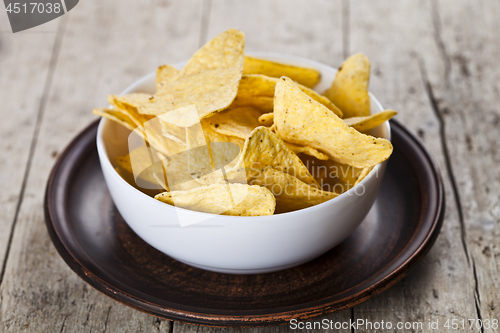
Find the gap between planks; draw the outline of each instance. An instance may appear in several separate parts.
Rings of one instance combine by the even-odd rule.
[[[33,160],[34,153],[36,148],[39,135],[40,127],[45,111],[49,93],[52,83],[59,56],[63,37],[66,26],[67,17],[61,16],[59,22],[49,64],[47,75],[44,85],[42,96],[38,109],[32,137],[30,144],[27,162],[20,190],[19,197],[15,210],[15,212],[9,236],[4,259],[0,274],[0,287],[2,283],[8,260],[14,232],[23,200],[26,187]]]

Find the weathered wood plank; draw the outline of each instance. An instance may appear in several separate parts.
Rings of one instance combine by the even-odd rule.
[[[447,200],[446,215],[441,234],[431,252],[416,269],[404,280],[385,293],[355,308],[355,317],[373,322],[388,321],[394,324],[398,322],[422,322],[422,328],[415,331],[442,331],[445,320],[450,319],[477,318],[474,303],[474,279],[468,267],[466,255],[460,241],[460,228],[458,207],[453,200],[453,191],[450,180],[450,176],[446,171],[446,163],[440,136],[439,120],[435,115],[426,90],[426,83],[421,72],[423,64],[429,59],[439,59],[439,49],[435,42],[431,8],[430,2],[395,1],[351,1],[350,16],[350,53],[365,52],[373,63],[372,72],[371,89],[385,107],[399,110],[398,119],[421,137],[436,159],[442,171],[445,183]],[[442,63],[435,63],[430,69],[435,73],[444,74],[445,69]],[[430,330],[428,325],[429,321],[439,320],[439,330]]]
[[[316,0],[312,1],[292,1],[288,0],[272,1],[249,1],[241,2],[226,0],[212,0],[207,37],[211,38],[221,32],[230,28],[236,28],[242,30],[246,36],[246,51],[271,52],[297,55],[336,66],[342,61],[343,54],[342,15],[341,0],[333,1]],[[217,329],[174,322],[173,329],[175,333],[194,332],[287,332],[292,331],[288,325],[250,329]],[[319,318],[313,320],[317,322],[325,319],[342,322],[347,321],[351,318],[351,310]],[[350,329],[335,331],[336,332],[350,332]]]
[[[2,157],[0,161],[0,231],[0,284],[2,280],[4,260],[8,251],[11,233],[13,224],[17,217],[19,200],[23,195],[26,166],[30,157],[33,137],[37,127],[37,119],[45,102],[43,95],[50,83],[50,73],[53,69],[56,55],[54,45],[56,38],[56,33],[41,33],[39,28],[23,34],[13,34],[8,23],[6,12],[2,12],[0,22],[0,100],[2,104],[0,108],[0,153]],[[48,29],[57,30],[59,20],[50,23]]]
[[[188,58],[198,47],[200,31],[201,9],[197,0],[177,2],[163,1],[140,2],[131,0],[119,2],[81,1],[76,8],[62,18],[68,20],[61,46],[61,51],[54,75],[52,87],[47,96],[47,106],[42,121],[31,168],[27,180],[26,192],[20,210],[1,288],[0,330],[8,332],[30,331],[43,332],[170,332],[171,322],[161,320],[126,307],[102,295],[87,285],[72,272],[61,259],[50,241],[44,224],[43,207],[43,195],[47,179],[55,157],[80,130],[96,117],[91,114],[92,107],[107,105],[106,94],[117,93],[138,78],[155,70],[159,64],[176,62]],[[28,80],[18,81],[15,89],[21,90]]]
[[[469,258],[469,269],[474,278],[475,304],[477,308],[477,314],[483,321],[496,319],[500,321],[500,200],[500,173],[498,167],[500,159],[500,69],[496,56],[500,51],[498,43],[500,39],[500,3],[493,1],[479,4],[471,1],[444,1],[434,2],[433,10],[436,33],[436,42],[440,48],[440,58],[426,58],[426,65],[438,62],[448,69],[441,77],[428,70],[430,84],[436,102],[435,111],[443,120],[449,159],[449,170],[453,173],[455,190],[454,196],[449,199],[454,200],[459,204],[464,246]],[[494,329],[485,327],[484,332],[499,332],[500,328]]]

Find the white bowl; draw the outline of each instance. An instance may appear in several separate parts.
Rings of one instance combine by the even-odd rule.
[[[223,273],[246,274],[272,272],[296,266],[316,258],[342,242],[356,229],[366,216],[374,202],[386,167],[386,162],[377,165],[361,183],[334,199],[312,207],[292,212],[268,216],[246,217],[217,215],[197,212],[174,207],[158,201],[128,184],[114,169],[116,156],[122,156],[128,153],[127,139],[130,132],[118,124],[103,118],[100,122],[97,137],[97,146],[102,170],[111,195],[117,208],[129,226],[146,242],[160,251],[179,261],[199,268]],[[322,81],[314,88],[320,92],[324,91],[332,82],[336,72],[334,68],[311,60],[287,55],[262,53],[252,55],[280,62],[316,68],[321,71]],[[153,93],[155,89],[155,73],[151,73],[124,90],[122,94],[138,91]],[[372,131],[373,135],[390,139],[390,124],[386,122]],[[379,102],[371,95],[372,113],[384,110]],[[181,68],[186,63],[182,63],[175,67]]]

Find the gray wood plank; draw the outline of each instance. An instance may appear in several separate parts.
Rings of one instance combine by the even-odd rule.
[[[33,29],[30,33],[16,34],[10,32],[6,12],[3,12],[0,21],[0,99],[2,103],[0,109],[0,153],[2,157],[0,161],[0,231],[0,284],[4,270],[4,260],[8,251],[11,238],[12,227],[17,217],[19,206],[19,200],[23,196],[26,167],[30,158],[33,138],[37,127],[38,117],[45,104],[44,93],[50,84],[50,75],[54,68],[57,50],[54,46],[56,38],[56,32],[42,33],[40,29]],[[52,21],[48,28],[56,31],[60,20]]]
[[[399,111],[398,119],[415,133],[419,135],[436,159],[443,173],[447,199],[446,214],[441,233],[434,247],[420,265],[404,280],[385,293],[355,308],[355,317],[374,322],[383,320],[393,322],[422,322],[422,328],[415,331],[442,331],[446,319],[476,318],[474,299],[473,277],[468,267],[465,253],[460,242],[460,228],[458,220],[458,208],[452,199],[453,193],[449,176],[446,172],[446,163],[441,143],[438,120],[435,115],[427,94],[425,83],[421,70],[423,60],[439,58],[439,52],[434,37],[430,2],[398,1],[379,1],[375,4],[368,1],[353,1],[351,5],[351,33],[350,38],[351,52],[363,51],[367,54],[373,65],[372,72],[371,89],[387,108],[393,108]],[[429,321],[439,320],[439,330],[430,330],[428,325]],[[444,67],[440,63],[433,66],[432,70],[437,73],[444,73]]]
[[[341,1],[325,1],[321,0],[309,1],[292,1],[288,0],[272,1],[247,1],[213,0],[211,4],[211,14],[209,18],[207,37],[211,38],[221,32],[231,28],[238,28],[246,34],[246,51],[270,52],[290,54],[301,56],[335,66],[339,66],[343,58],[342,9]],[[288,325],[249,329],[229,329],[211,328],[174,322],[173,329],[174,333],[195,332],[286,332],[293,331]],[[314,319],[317,322],[324,319],[342,322],[348,321],[351,317],[351,309],[336,314]],[[350,328],[345,330],[325,330],[339,332],[350,332]]]
[[[351,6],[351,52],[360,51],[366,52],[374,64],[371,88],[386,107],[393,108],[400,111],[398,118],[422,138],[437,160],[442,171],[446,187],[447,211],[441,234],[432,250],[422,263],[407,278],[387,292],[355,308],[355,317],[373,321],[387,320],[396,321],[423,322],[423,331],[443,331],[446,320],[477,319],[474,271],[468,261],[469,253],[467,244],[471,240],[465,240],[465,249],[462,241],[461,208],[454,199],[454,175],[448,171],[446,145],[453,145],[457,150],[467,146],[457,142],[456,137],[464,137],[460,126],[446,124],[445,141],[441,136],[441,117],[435,113],[432,97],[432,90],[428,90],[428,77],[438,87],[442,88],[443,94],[450,95],[451,89],[447,78],[450,70],[447,60],[443,61],[443,42],[454,38],[443,39],[442,31],[454,31],[461,23],[472,2],[449,1],[441,6],[447,10],[462,12],[462,16],[449,14],[447,21],[455,21],[456,26],[436,26],[436,13],[432,2],[392,1],[378,1],[375,5],[368,1],[352,1]],[[428,321],[439,321],[439,330],[428,330]],[[464,102],[455,93],[453,97],[455,103]],[[461,163],[470,163],[472,159],[462,156]],[[467,40],[473,40],[479,36],[479,28],[476,35],[469,35]],[[457,331],[469,331],[467,323],[465,330],[460,327]],[[486,288],[492,288],[491,280],[487,282]],[[495,6],[491,1],[485,7]],[[455,168],[457,157],[452,162]],[[480,265],[488,271],[487,265]],[[470,122],[477,124],[477,119]]]
[[[426,64],[438,63],[448,69],[441,75],[428,71],[430,85],[435,101],[435,112],[442,118],[449,157],[448,169],[454,176],[454,196],[449,200],[455,200],[460,210],[459,219],[464,247],[469,259],[469,270],[474,278],[474,293],[477,316],[484,321],[496,319],[500,321],[500,237],[500,172],[498,166],[500,159],[500,67],[495,59],[500,50],[498,43],[500,36],[500,3],[492,0],[479,5],[473,1],[435,1],[433,8],[433,15],[436,33],[435,38],[440,50],[439,58],[426,59]],[[499,328],[493,329],[485,327],[484,332],[500,332]]]
[[[42,120],[31,167],[27,180],[26,191],[14,233],[3,282],[1,286],[0,331],[13,332],[170,332],[171,322],[157,319],[122,305],[102,295],[87,285],[70,270],[59,256],[50,241],[44,224],[43,207],[43,195],[48,175],[54,162],[54,158],[82,128],[95,118],[91,113],[92,107],[107,106],[106,96],[111,93],[118,93],[128,85],[142,76],[155,70],[158,65],[180,61],[189,57],[198,47],[200,33],[201,9],[197,0],[177,2],[153,1],[146,3],[131,0],[119,2],[81,1],[76,8],[62,18],[68,20],[61,46],[61,52],[55,70],[52,87],[47,95],[47,106]],[[17,82],[16,89],[20,91],[27,80]]]

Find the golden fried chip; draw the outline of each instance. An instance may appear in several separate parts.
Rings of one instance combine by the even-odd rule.
[[[127,156],[119,156],[115,158],[116,163],[122,168],[133,175],[136,183],[139,187],[152,188],[147,184],[142,183],[141,180],[153,184],[158,184],[154,176],[153,177],[153,172],[162,172],[161,164],[156,164],[156,162],[152,155],[152,150],[144,145],[133,150]]]
[[[395,116],[397,112],[393,110],[386,110],[379,112],[366,117],[355,117],[343,119],[346,124],[360,132],[365,132],[380,125],[384,122],[390,119]]]
[[[232,108],[215,114],[210,117],[203,120],[203,122],[208,123],[214,131],[225,135],[234,136],[245,140],[255,128],[260,126],[258,119],[261,114],[259,110],[252,107],[242,107],[240,108]]]
[[[246,140],[245,145],[233,170],[230,171],[238,170],[244,168],[247,170],[258,170],[267,167],[271,167],[277,170],[291,175],[296,177],[307,184],[317,186],[317,183],[297,155],[287,147],[287,145],[275,134],[266,127],[256,127]]]
[[[120,124],[130,130],[133,131],[137,126],[130,118],[130,117],[120,111],[112,109],[98,108],[94,108],[92,112],[96,115],[107,118]]]
[[[181,126],[178,114],[174,113],[169,115],[172,111],[193,105],[196,107],[200,119],[227,108],[235,98],[242,73],[244,57],[244,34],[236,29],[231,29],[217,36],[196,52],[180,73],[166,85],[165,89],[161,89],[159,94],[155,94],[153,99],[141,105],[137,110],[143,114],[157,115],[164,114],[164,122],[172,116],[170,123]]]
[[[262,96],[239,96],[237,95],[235,99],[229,108],[251,107],[255,108],[261,111],[260,113],[268,113],[273,111],[274,101],[274,97]]]
[[[207,213],[237,216],[251,216],[272,215],[275,209],[276,201],[273,195],[268,189],[258,186],[252,186],[244,184],[211,184],[213,185],[199,187],[188,191],[178,191],[166,192],[156,195],[155,199],[174,206]]]
[[[271,113],[266,113],[259,116],[258,121],[261,125],[266,126],[270,126],[273,124],[274,120],[274,115],[271,111]]]
[[[156,76],[156,87],[157,91],[156,94],[163,94],[168,93],[168,86],[171,82],[175,80],[176,76],[181,72],[172,66],[168,65],[162,65],[157,69]]]
[[[355,184],[359,176],[363,169],[357,168],[337,162],[331,159],[321,160],[311,156],[301,155],[300,157],[320,186],[320,188],[326,191],[333,192],[340,194],[352,188]]]
[[[122,113],[132,120],[136,127],[135,132],[145,140],[158,151],[165,155],[174,154],[185,148],[185,143],[173,135],[169,135],[164,127],[168,125],[170,129],[176,126],[161,123],[161,118],[150,115],[145,115],[138,113],[137,106],[149,99],[148,94],[140,93],[130,93],[132,94],[120,95],[122,96],[112,95],[108,96],[108,101],[113,105]],[[164,130],[165,134],[161,135]]]
[[[391,143],[387,140],[362,134],[351,128],[331,111],[302,92],[290,79],[283,77],[277,85],[276,91],[274,117],[277,135],[282,139],[303,146],[309,146],[319,150],[338,162],[360,168],[374,165],[384,161],[391,155],[393,149]]]
[[[246,55],[245,59],[243,71],[244,74],[261,74],[278,78],[282,76],[286,76],[304,86],[311,88],[317,84],[320,81],[321,75],[318,70],[311,68],[307,68],[284,64],[252,57]]]
[[[121,110],[129,111],[133,112],[137,114],[139,119],[146,118],[151,119],[151,117],[140,115],[137,112],[137,108],[143,104],[148,102],[153,97],[149,94],[141,93],[131,93],[124,95],[109,95],[108,100],[109,104],[113,105]]]
[[[268,105],[272,100],[275,94],[275,89],[276,85],[279,80],[278,78],[255,74],[243,75],[239,84],[237,98],[234,103],[237,105],[242,105],[245,103],[258,108],[264,112],[271,112],[273,108],[273,104]],[[324,105],[340,117],[342,117],[342,111],[338,108],[327,98],[306,87],[301,85],[297,85],[302,91],[315,100]],[[268,101],[265,106],[264,101]]]
[[[345,60],[337,72],[335,79],[331,87],[323,93],[323,94],[342,110],[345,118],[347,118],[370,115],[370,98],[368,92],[368,88],[370,73],[370,63],[367,57],[362,54],[355,54]]]
[[[371,171],[374,167],[373,166],[371,167],[367,167],[363,168],[363,169],[358,176],[358,178],[355,183],[354,185],[356,185],[360,183]]]
[[[313,206],[329,200],[338,196],[338,193],[328,192],[309,185],[301,181],[292,175],[284,173],[271,167],[265,167],[258,171],[253,171],[248,184],[262,186],[267,188],[273,193],[276,198],[276,213],[280,213],[293,211]]]
[[[291,143],[285,141],[285,144],[296,154],[302,153],[308,155],[315,157],[320,160],[329,160],[328,156],[311,147],[305,146],[301,146]]]

